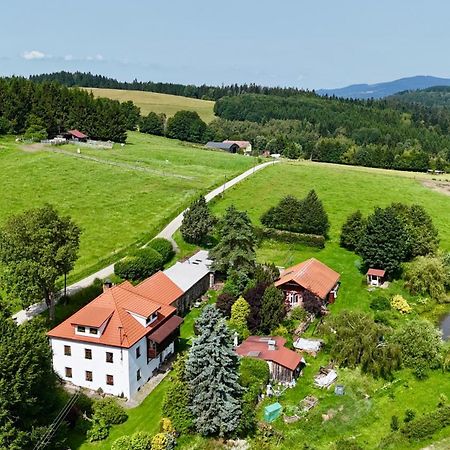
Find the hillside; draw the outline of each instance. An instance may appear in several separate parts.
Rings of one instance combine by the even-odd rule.
[[[100,88],[83,88],[93,92],[95,97],[99,97],[108,98],[122,102],[130,100],[141,109],[141,114],[145,115],[152,111],[158,113],[163,113],[169,116],[173,116],[178,110],[187,110],[196,111],[203,120],[208,123],[214,118],[214,102],[210,101],[159,93],[129,90],[110,89]]]
[[[383,82],[374,84],[355,84],[340,88],[330,89],[320,89],[315,91],[320,95],[337,96],[337,97],[359,99],[368,99],[372,98],[377,99],[384,98],[402,91],[424,89],[434,86],[450,86],[450,79],[446,78],[441,78],[430,76],[414,76],[399,79],[387,82]]]
[[[71,275],[71,280],[87,275],[117,259],[121,251],[138,241],[145,241],[154,235],[196,196],[223,182],[225,177],[230,178],[250,168],[254,158],[207,150],[174,140],[130,131],[126,146],[116,145],[109,151],[84,148],[79,155],[76,146],[45,147],[40,144],[24,145],[16,143],[12,137],[1,137],[0,142],[0,164],[3,169],[0,178],[0,224],[9,216],[34,207],[39,207],[47,202],[53,204],[61,214],[70,215],[82,229],[79,258]]]
[[[435,86],[433,87],[421,90],[409,91],[405,91],[391,96],[387,99],[407,103],[414,103],[430,107],[439,107],[450,108],[450,86]]]

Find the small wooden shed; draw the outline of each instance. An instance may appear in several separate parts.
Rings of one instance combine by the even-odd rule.
[[[370,268],[367,273],[366,276],[367,280],[367,284],[370,286],[375,286],[379,287],[380,286],[384,283],[385,279],[385,274],[386,274],[385,270],[379,269]]]

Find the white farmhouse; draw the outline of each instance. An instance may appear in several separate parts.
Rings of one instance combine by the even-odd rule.
[[[101,295],[60,324],[48,332],[53,354],[53,369],[65,381],[78,386],[94,390],[100,389],[109,394],[131,398],[156,372],[166,358],[174,352],[174,342],[179,334],[179,328],[183,319],[176,315],[176,308],[170,305],[165,298],[160,298],[164,289],[152,290],[146,293],[126,281],[119,285],[107,288]]]

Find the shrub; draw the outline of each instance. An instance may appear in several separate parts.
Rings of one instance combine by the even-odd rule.
[[[160,421],[160,432],[165,433],[174,433],[175,431],[174,426],[173,428],[172,422],[169,418],[163,417]]]
[[[166,263],[171,260],[175,252],[174,251],[172,244],[169,240],[162,238],[155,238],[150,242],[148,246],[153,249],[157,251],[162,257],[163,258],[163,262]]]
[[[105,439],[109,436],[109,430],[110,426],[102,419],[100,419],[94,416],[92,419],[92,424],[90,428],[87,433],[87,437],[90,442],[93,442]]]
[[[410,440],[421,440],[430,437],[436,432],[450,424],[450,406],[443,406],[435,411],[424,415],[410,422],[401,429],[402,433]]]
[[[236,296],[230,293],[226,292],[223,292],[217,296],[216,307],[221,311],[226,318],[229,318],[231,314],[231,309],[233,304],[236,300]]]
[[[257,425],[256,414],[256,407],[258,399],[258,395],[259,391],[254,385],[247,390],[242,397],[242,409],[240,421],[237,431],[238,434],[245,437],[253,435],[255,433]]]
[[[176,442],[174,437],[173,434],[165,433],[158,433],[152,438],[151,447],[152,450],[171,450],[175,448]]]
[[[397,431],[399,428],[399,421],[398,416],[394,415],[391,418],[390,427],[392,432],[393,431]]]
[[[114,398],[107,398],[96,401],[93,406],[94,417],[98,418],[104,421],[106,425],[121,424],[127,420],[128,416],[122,406],[120,406]]]
[[[128,256],[115,264],[115,274],[121,278],[134,281],[142,280],[152,275],[163,267],[163,257],[155,250],[151,248],[143,248],[135,251],[132,255]]]
[[[242,357],[240,361],[240,370],[239,368],[240,376],[239,381],[242,386],[245,387],[257,386],[259,389],[263,389],[268,383],[270,374],[269,367],[266,361],[260,360],[254,358],[248,357]]]
[[[406,409],[405,412],[404,422],[406,423],[410,422],[415,418],[416,414],[416,413],[414,410],[410,409]]]
[[[347,439],[343,438],[339,438],[336,442],[335,446],[336,450],[363,450],[361,446],[359,446],[357,442],[355,440],[347,438]]]
[[[391,303],[391,307],[403,314],[409,314],[412,310],[411,306],[408,303],[401,295],[397,294],[392,298]]]
[[[370,303],[370,307],[372,310],[379,311],[385,311],[390,309],[391,307],[391,303],[388,298],[387,298],[383,296],[377,296],[372,299]]]
[[[278,230],[274,228],[255,228],[258,240],[267,239],[271,239],[280,242],[295,244],[301,244],[312,247],[321,248],[325,248],[325,240],[324,236],[312,234],[299,233],[291,231],[283,230]]]
[[[130,442],[131,446],[130,450],[151,450],[152,448],[152,437],[149,433],[143,432],[135,432],[131,437],[131,438]]]
[[[111,450],[132,450],[130,438],[129,436],[121,436],[113,442],[111,446]]]
[[[250,335],[247,324],[247,319],[250,313],[250,307],[247,301],[241,296],[234,302],[231,308],[231,317],[229,323],[230,328],[236,331],[242,339],[246,339]]]
[[[299,306],[295,306],[297,307],[292,308],[290,313],[290,317],[292,320],[296,320],[303,321],[307,318],[308,314],[306,310],[303,308]]]

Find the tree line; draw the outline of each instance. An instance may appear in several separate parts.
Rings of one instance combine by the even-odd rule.
[[[307,91],[293,87],[271,87],[258,85],[254,83],[234,84],[216,86],[203,84],[199,86],[188,84],[161,82],[145,82],[135,79],[131,82],[123,82],[116,79],[100,75],[96,75],[89,72],[86,73],[77,71],[73,73],[64,71],[49,73],[30,76],[30,80],[38,82],[49,81],[56,81],[66,86],[71,87],[77,86],[82,87],[105,88],[127,90],[136,90],[167,94],[207,100],[216,100],[224,96],[231,95],[240,95],[244,93],[250,93],[272,95],[288,96],[296,94],[300,92],[306,93]]]
[[[120,103],[114,100],[103,98],[95,99],[91,93],[75,88],[69,88],[54,82],[35,83],[19,77],[0,78],[0,134],[12,133],[19,135],[37,131],[39,137],[53,137],[67,130],[76,128],[88,135],[91,139],[108,140],[116,142],[125,142],[127,129],[135,129],[139,118],[139,109],[131,102]]]

